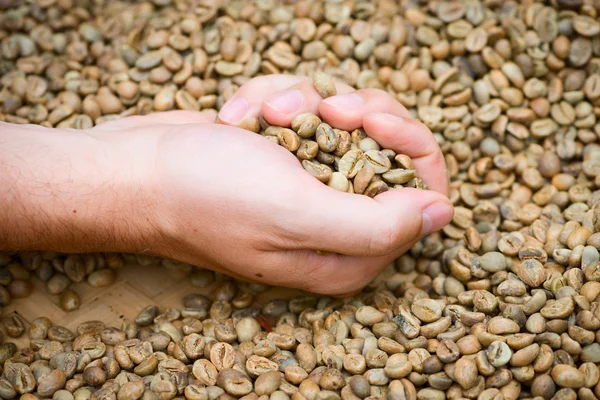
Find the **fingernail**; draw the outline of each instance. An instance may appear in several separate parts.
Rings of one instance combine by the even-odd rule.
[[[421,235],[425,235],[436,231],[444,227],[452,218],[454,211],[452,206],[445,202],[437,202],[426,207],[422,214],[422,224]]]
[[[343,108],[347,110],[359,108],[363,106],[363,100],[359,95],[352,93],[349,94],[333,96],[323,100],[323,102],[335,107],[339,108]]]
[[[401,117],[392,114],[384,113],[375,113],[374,116],[379,119],[382,119],[389,122],[394,123],[403,123],[404,119]]]
[[[237,98],[224,105],[220,111],[218,116],[220,120],[227,123],[232,125],[236,125],[241,122],[249,108],[249,105],[246,99],[242,98]]]
[[[304,103],[304,97],[300,91],[296,90],[283,91],[285,92],[278,93],[270,97],[265,103],[276,111],[285,114],[289,114],[293,113],[297,111],[301,108]]]

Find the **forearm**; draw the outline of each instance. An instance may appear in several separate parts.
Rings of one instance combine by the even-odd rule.
[[[0,123],[0,187],[4,193],[0,198],[0,250],[16,250],[33,249],[66,252],[110,251],[142,251],[150,235],[136,210],[136,204],[141,198],[115,154],[106,142],[80,131],[48,129],[30,125],[22,126]]]

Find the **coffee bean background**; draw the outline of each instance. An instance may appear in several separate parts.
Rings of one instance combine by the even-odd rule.
[[[0,254],[0,304],[3,308],[0,353],[0,397],[7,399],[230,400],[440,399],[600,399],[600,175],[600,4],[595,0],[507,1],[211,0],[110,1],[106,0],[0,0],[0,121],[83,129],[114,119],[174,109],[194,110],[219,109],[240,86],[255,76],[282,73],[311,77],[323,98],[336,94],[330,78],[356,87],[386,90],[432,131],[445,156],[456,215],[448,226],[424,239],[390,265],[359,294],[348,300],[307,294],[265,296],[272,288],[237,281],[196,267],[139,255],[30,252]],[[344,133],[322,124],[318,116],[304,114],[289,127],[267,127],[259,121],[246,121],[243,126],[295,153],[308,173],[335,189],[374,196],[411,173],[411,159],[382,149],[361,131]],[[131,272],[132,264],[186,281],[190,288],[174,309],[166,299],[182,296],[178,290],[156,297],[157,304],[142,304],[134,291],[113,292]],[[136,308],[136,313],[109,321],[75,319],[84,306],[92,310],[99,301],[114,311]],[[33,310],[27,299],[39,299],[42,293],[65,310],[58,325],[47,304],[39,303],[40,318],[25,321],[17,310]],[[344,139],[351,145],[343,154],[335,154]],[[384,172],[377,160],[391,165]],[[417,180],[428,171],[414,171]]]

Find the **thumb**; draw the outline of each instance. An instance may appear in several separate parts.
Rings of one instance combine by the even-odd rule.
[[[302,195],[304,208],[301,218],[296,220],[298,234],[303,238],[298,242],[301,248],[309,248],[323,250],[351,256],[381,256],[389,254],[429,233],[439,230],[451,221],[453,214],[453,208],[447,197],[437,192],[410,188],[401,188],[393,189],[378,195],[374,198],[360,195],[341,192],[321,184],[319,190],[308,190]]]

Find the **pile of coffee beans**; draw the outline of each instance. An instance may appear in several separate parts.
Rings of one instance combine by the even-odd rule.
[[[44,287],[48,294],[59,296],[59,303],[64,310],[71,311],[79,308],[80,302],[79,294],[70,289],[71,284],[84,281],[93,287],[102,287],[112,284],[116,279],[116,270],[124,265],[123,257],[117,254],[84,254],[80,255],[70,254],[60,254],[53,252],[22,252],[16,255],[0,254],[0,306],[4,307],[10,304],[11,299],[26,298],[32,293],[33,287],[30,281],[33,277],[44,282]]]
[[[333,128],[312,113],[305,113],[294,117],[290,128],[269,125],[264,118],[252,118],[244,120],[239,126],[258,133],[296,155],[301,162],[304,169],[320,181],[337,190],[344,192],[363,194],[372,197],[388,190],[390,186],[396,188],[405,186],[426,189],[427,187],[423,180],[417,177],[411,158],[404,154],[396,154],[392,149],[382,149],[378,143],[367,135],[363,129],[357,129],[352,132]],[[336,89],[331,77],[322,72],[315,72],[312,78],[315,89],[324,98],[336,95]]]
[[[193,283],[202,286],[218,281],[217,289],[208,297],[192,294],[185,297],[181,309],[165,309],[153,304],[118,328],[97,321],[82,323],[75,333],[41,316],[29,326],[17,316],[3,319],[6,340],[0,346],[0,398],[76,400],[101,399],[276,400],[395,399],[444,400],[600,399],[600,52],[599,6],[592,0],[331,1],[327,0],[159,0],[132,2],[101,0],[0,1],[0,121],[82,129],[123,117],[173,109],[218,110],[249,78],[278,72],[311,77],[323,98],[336,94],[328,76],[354,87],[386,90],[432,131],[446,158],[455,215],[450,225],[426,237],[386,268],[362,293],[345,300],[309,295],[259,304],[256,297],[266,287],[236,281],[212,272],[164,260],[120,254],[73,255],[33,252],[0,255],[0,304],[31,293],[30,278],[41,279],[67,310],[78,308],[79,298],[69,287],[71,281],[102,285],[113,282],[119,268],[130,261],[187,270]],[[361,131],[345,132],[322,122],[318,115],[298,115],[291,127],[268,126],[263,120],[247,121],[246,127],[294,152],[307,171],[334,189],[374,196],[397,185],[420,187],[427,171],[414,171],[409,157],[382,149]],[[28,333],[30,346],[19,349],[9,340]]]

